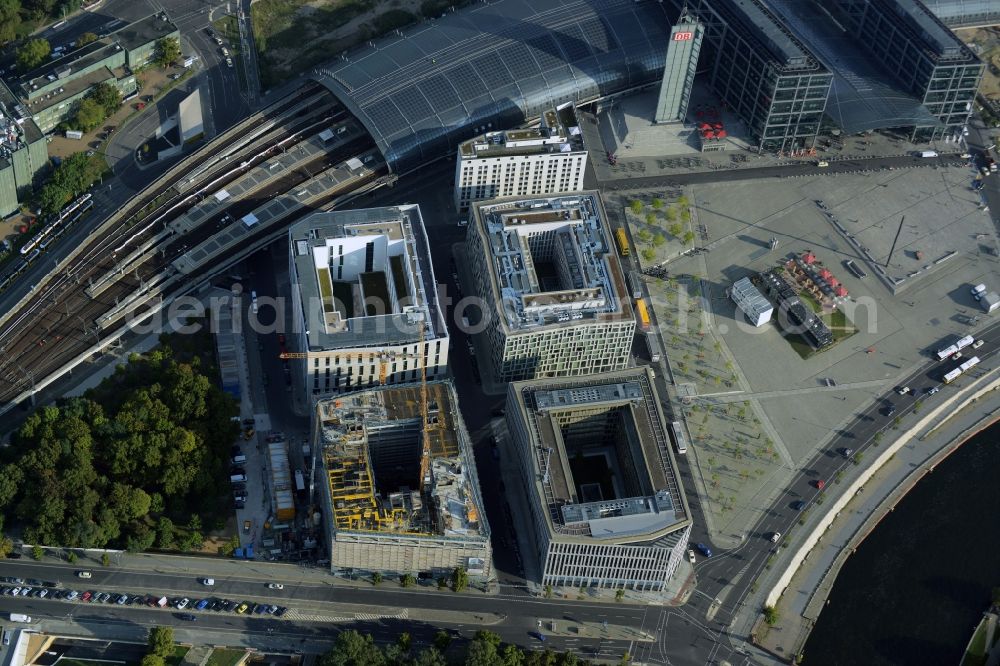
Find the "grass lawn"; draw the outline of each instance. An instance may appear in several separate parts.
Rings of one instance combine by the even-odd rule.
[[[165,659],[166,666],[178,666],[191,647],[186,646],[176,645],[175,644],[173,654]]]
[[[213,650],[208,659],[206,666],[235,666],[246,654],[246,650],[230,649],[222,649],[218,648]]]

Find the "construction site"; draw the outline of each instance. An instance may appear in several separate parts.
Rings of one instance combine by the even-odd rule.
[[[485,517],[470,437],[462,419],[452,381],[425,382],[353,392],[317,403],[314,441],[321,447],[325,471],[323,511],[330,544],[331,570],[340,576],[379,572],[388,575],[412,574],[424,580],[449,575],[457,568],[465,568],[471,581],[487,581],[493,577],[489,526]]]

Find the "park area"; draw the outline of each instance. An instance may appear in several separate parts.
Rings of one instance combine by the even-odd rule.
[[[436,18],[449,11],[471,4],[471,0],[259,0],[252,5],[251,14],[255,41],[258,54],[262,89],[266,89],[288,80],[318,64],[336,59],[341,52],[420,21]]]

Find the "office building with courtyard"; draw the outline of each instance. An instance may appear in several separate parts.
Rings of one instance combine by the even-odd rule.
[[[318,402],[315,413],[315,441],[323,460],[322,506],[330,545],[331,571],[345,575],[364,572],[437,578],[451,575],[456,568],[465,568],[471,581],[494,579],[489,526],[486,518],[470,438],[461,415],[454,386],[450,381],[435,381],[349,393]],[[426,399],[426,414],[420,407]]]
[[[499,383],[539,377],[571,376],[618,370],[627,367],[636,322],[619,259],[613,248],[604,206],[597,190],[529,198],[510,198],[474,203],[467,233],[468,260],[482,308],[483,320],[470,322],[481,327],[490,355],[487,362],[494,381]]]
[[[545,111],[541,117],[540,125],[534,128],[489,132],[460,145],[457,151],[455,197],[456,210],[465,213],[472,201],[505,197],[546,194],[582,190],[588,155],[574,107],[570,102],[557,108]]]
[[[297,357],[289,363],[303,381],[307,394],[318,395],[351,391],[381,385],[418,381],[422,367],[430,379],[443,377],[447,370],[449,336],[438,301],[428,243],[419,207],[413,204],[392,207],[315,213],[291,225],[289,231],[290,269],[294,328],[290,337]]]
[[[581,377],[513,382],[507,389],[506,416],[509,436],[519,463],[528,513],[520,522],[529,525],[543,585],[663,592],[687,550],[692,521],[669,441],[666,419],[654,383],[654,372],[644,367]]]

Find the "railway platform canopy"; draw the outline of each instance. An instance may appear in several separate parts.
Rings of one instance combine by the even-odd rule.
[[[555,104],[585,102],[659,81],[664,66],[670,23],[662,3],[627,0],[499,0],[467,8],[421,24],[342,55],[340,59],[315,69],[312,76],[336,95],[369,131],[394,173],[405,173],[433,159],[452,154],[457,144],[485,132],[517,126],[537,117]]]

